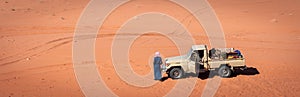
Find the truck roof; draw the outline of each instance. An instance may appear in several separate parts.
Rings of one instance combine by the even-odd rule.
[[[193,45],[192,48],[194,50],[205,50],[206,49],[206,45]]]

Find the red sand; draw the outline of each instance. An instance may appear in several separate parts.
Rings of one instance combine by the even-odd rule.
[[[84,96],[78,84],[73,70],[72,57],[72,42],[74,30],[81,13],[89,1],[85,0],[29,0],[21,2],[17,0],[0,0],[0,39],[1,43],[0,64],[0,97],[17,96],[15,97],[23,96],[27,97],[38,96],[68,97],[72,96]],[[299,16],[300,6],[300,0],[274,0],[270,1],[252,0],[246,1],[226,0],[221,1],[209,0],[217,15],[224,29],[227,47],[232,47],[240,49],[244,55],[248,66],[257,68],[260,74],[254,75],[240,75],[230,78],[223,78],[220,86],[215,96],[245,96],[249,97],[256,96],[288,96],[290,97],[300,95],[299,80],[299,65],[298,60],[300,45],[300,28],[296,25],[300,23]],[[139,12],[152,10],[165,12],[171,15],[175,15],[180,20],[184,18],[186,11],[167,1],[146,1],[140,1],[132,2],[113,12],[105,22],[100,30],[101,33],[97,39],[96,48],[97,65],[99,66],[100,74],[109,88],[119,96],[164,96],[174,85],[177,80],[168,79],[149,88],[141,88],[128,85],[119,78],[114,70],[112,65],[110,52],[111,44],[115,31],[119,28],[122,23]],[[165,57],[179,55],[177,48],[165,35],[151,34],[143,35],[135,40],[129,52],[130,63],[133,69],[137,74],[144,75],[151,72],[148,64],[149,56],[158,49]],[[191,22],[188,28],[198,44],[208,44],[208,40],[203,30],[195,20],[195,18],[190,17]],[[192,96],[200,96],[207,80],[202,80],[198,78],[190,78],[197,79],[197,83],[191,95]],[[129,4],[142,4],[141,10],[135,10]],[[182,23],[186,26],[190,23],[184,20]],[[120,14],[128,17],[120,18]],[[195,34],[201,32],[200,36]]]

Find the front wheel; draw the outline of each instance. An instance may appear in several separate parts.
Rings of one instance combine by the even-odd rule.
[[[183,70],[179,68],[173,68],[169,73],[169,77],[171,77],[173,79],[178,79],[183,77]]]
[[[227,66],[223,66],[219,68],[218,72],[219,76],[224,77],[230,77],[232,72],[232,70]]]

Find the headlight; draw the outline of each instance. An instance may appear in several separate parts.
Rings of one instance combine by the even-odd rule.
[[[171,63],[167,63],[166,61],[166,66],[169,66],[170,64]]]
[[[166,59],[165,62],[166,67],[170,65],[170,63],[168,63],[168,59]]]

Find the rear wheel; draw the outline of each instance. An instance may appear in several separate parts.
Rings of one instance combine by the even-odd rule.
[[[183,70],[179,68],[173,68],[169,73],[169,77],[171,77],[173,79],[178,79],[183,77]]]
[[[232,70],[227,66],[221,66],[218,71],[219,76],[224,77],[230,77],[232,73]]]

